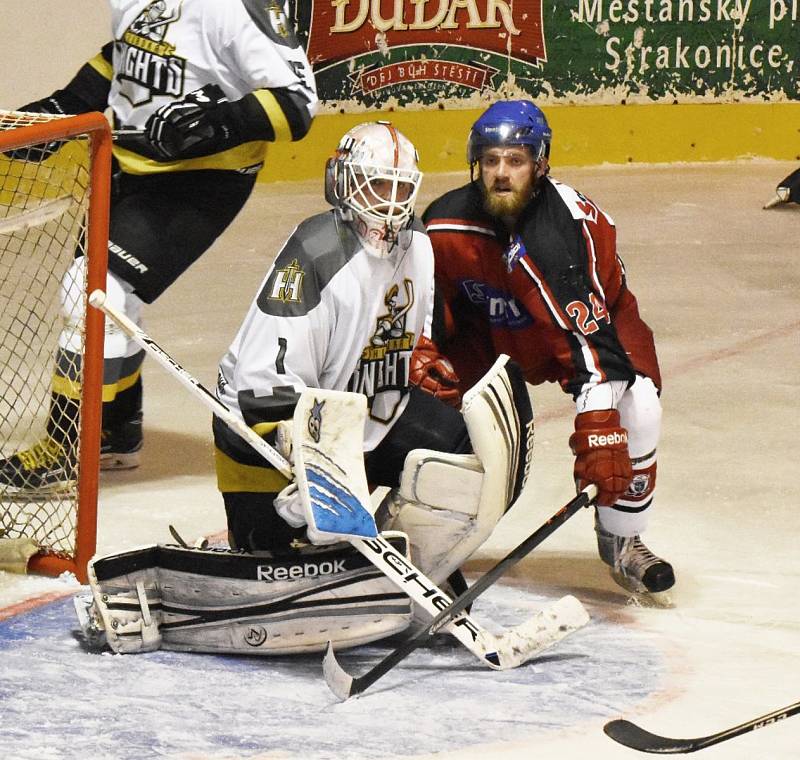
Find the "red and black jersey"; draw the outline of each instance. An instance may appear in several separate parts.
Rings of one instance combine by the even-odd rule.
[[[475,182],[450,192],[433,202],[423,216],[435,253],[437,288],[442,299],[446,336],[434,335],[454,365],[466,389],[479,379],[500,353],[506,353],[520,365],[528,382],[535,384],[556,380],[574,397],[597,383],[616,380],[632,383],[636,372],[651,377],[660,388],[660,377],[652,332],[639,315],[636,299],[627,287],[623,265],[616,252],[616,231],[612,220],[597,206],[575,190],[547,177],[541,184],[541,190],[524,211],[513,234],[483,209],[481,190]]]

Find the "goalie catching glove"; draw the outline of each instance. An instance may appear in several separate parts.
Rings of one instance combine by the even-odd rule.
[[[577,415],[575,421],[575,431],[569,439],[569,444],[575,457],[574,475],[579,491],[591,483],[598,487],[597,505],[612,506],[627,489],[632,477],[632,468],[627,445],[628,436],[625,428],[621,427],[619,413],[616,409],[583,412]]]
[[[439,399],[450,406],[457,407],[461,405],[461,394],[458,388],[460,380],[453,367],[447,358],[440,354],[436,344],[422,334],[412,354],[409,377],[412,384]]]

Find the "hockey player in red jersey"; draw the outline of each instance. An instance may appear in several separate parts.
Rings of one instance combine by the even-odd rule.
[[[413,369],[419,385],[441,396],[470,386],[501,352],[510,355],[521,367],[528,383],[558,382],[576,403],[575,429],[569,441],[575,457],[574,476],[580,488],[591,482],[599,488],[596,528],[600,555],[621,585],[665,603],[674,579],[672,565],[650,552],[639,537],[646,527],[656,484],[656,448],[660,432],[660,376],[652,332],[639,315],[637,301],[627,285],[624,266],[616,251],[616,231],[612,219],[586,196],[548,176],[551,133],[544,114],[531,101],[506,101],[493,104],[473,125],[467,146],[472,181],[434,201],[423,216],[435,253],[437,287],[443,302],[441,326]],[[454,365],[436,357],[439,349]]]

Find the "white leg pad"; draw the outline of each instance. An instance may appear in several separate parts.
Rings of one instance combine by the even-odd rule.
[[[96,639],[104,632],[107,645],[116,653],[146,652],[161,648],[170,650],[257,655],[278,655],[324,651],[329,640],[339,649],[368,643],[405,630],[411,621],[411,603],[407,596],[353,548],[342,545],[304,548],[289,556],[255,555],[222,550],[206,550],[167,546],[153,546],[92,560],[89,571],[94,603],[84,613]],[[408,557],[407,537],[397,533],[386,536],[397,549]]]
[[[487,375],[465,395],[462,409],[475,455],[454,455],[420,449],[410,452],[406,459],[399,489],[394,489],[387,498],[391,527],[406,532],[412,544],[412,561],[435,582],[440,583],[463,564],[489,537],[500,519],[517,498],[529,475],[533,441],[533,416],[525,383],[515,365],[507,365],[508,357],[501,356]]]

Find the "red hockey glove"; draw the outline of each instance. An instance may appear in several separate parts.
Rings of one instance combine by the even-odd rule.
[[[592,483],[598,487],[597,505],[612,506],[627,489],[632,477],[632,468],[628,452],[626,428],[621,427],[618,410],[588,411],[578,414],[575,420],[575,431],[569,439],[569,444],[575,456],[574,475],[580,490]]]
[[[451,364],[445,357],[440,354],[435,343],[426,337],[421,336],[413,352],[410,367],[410,382],[447,404],[457,408],[461,402],[461,396],[458,386],[460,381]]]

